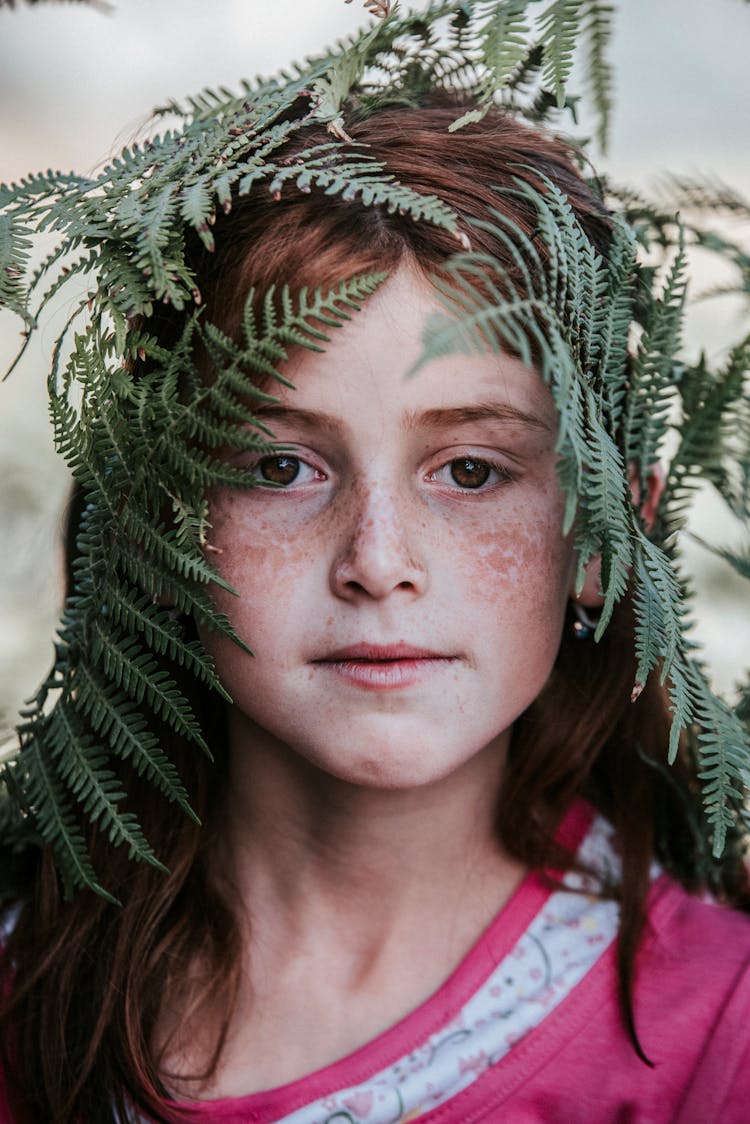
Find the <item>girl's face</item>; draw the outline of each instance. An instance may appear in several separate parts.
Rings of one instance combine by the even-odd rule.
[[[215,589],[216,601],[255,656],[212,633],[203,636],[235,705],[234,736],[258,741],[300,756],[331,775],[361,785],[400,789],[436,781],[459,769],[488,746],[503,752],[513,723],[545,685],[557,651],[574,568],[572,543],[561,535],[563,496],[555,473],[556,410],[539,376],[508,355],[451,356],[432,363],[411,379],[405,375],[420,352],[422,327],[437,303],[427,284],[406,269],[397,272],[345,327],[334,331],[326,353],[298,352],[283,370],[296,389],[279,388],[280,405],[263,410],[263,419],[290,452],[254,461],[257,473],[277,487],[218,491],[212,497],[212,559],[239,596]]]

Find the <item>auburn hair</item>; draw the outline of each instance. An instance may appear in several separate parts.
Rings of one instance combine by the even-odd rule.
[[[242,947],[232,888],[223,882],[217,857],[226,755],[224,704],[190,683],[191,698],[212,743],[213,765],[165,729],[162,740],[177,764],[204,826],[199,829],[123,766],[130,796],[149,839],[170,874],[132,863],[94,829],[89,833],[92,858],[121,907],[85,891],[66,901],[48,851],[32,851],[15,859],[20,907],[3,951],[1,1026],[5,1072],[19,1124],[102,1124],[125,1117],[130,1107],[164,1121],[168,1091],[152,1039],[163,1009],[180,1009],[182,1024],[198,1027],[219,1008],[226,1013],[206,1046],[205,1065],[196,1080],[208,1079],[216,1069],[237,993]],[[570,869],[576,858],[557,849],[552,836],[573,799],[583,794],[614,823],[623,862],[617,894],[621,907],[617,961],[623,1023],[641,1057],[632,998],[637,949],[644,923],[650,864],[656,856],[692,891],[699,886],[694,824],[700,813],[694,771],[684,749],[671,772],[663,768],[669,720],[664,692],[652,674],[637,702],[630,702],[635,666],[632,605],[625,597],[600,643],[577,642],[566,627],[552,676],[539,696],[515,725],[496,817],[497,835],[507,853],[533,869]],[[214,254],[191,237],[188,253],[209,318],[231,335],[238,332],[248,291],[263,293],[272,285],[330,285],[356,274],[395,269],[404,261],[426,274],[438,272],[460,245],[451,232],[401,214],[313,189],[308,195],[290,187],[273,197],[264,184],[216,220]],[[578,169],[576,155],[564,142],[498,109],[447,137],[447,128],[465,105],[433,104],[417,108],[391,107],[347,123],[349,132],[404,185],[439,197],[455,209],[475,249],[485,250],[515,274],[507,249],[484,227],[471,224],[497,207],[531,239],[537,215],[530,201],[512,189],[519,178],[539,187],[542,175],[564,192],[587,235],[602,255],[607,255],[612,229],[607,209]],[[739,864],[728,864],[724,877],[726,898],[738,906],[745,901],[745,880]],[[178,314],[164,308],[150,325],[166,343],[180,332]],[[312,126],[290,140],[288,155],[330,138]],[[77,498],[73,498],[69,540],[75,539]]]

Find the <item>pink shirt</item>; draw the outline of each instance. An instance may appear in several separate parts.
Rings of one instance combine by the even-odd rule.
[[[191,1103],[195,1122],[229,1124],[363,1124],[419,1120],[421,1124],[476,1124],[503,1121],[512,1124],[744,1124],[750,1121],[750,918],[692,897],[665,875],[656,876],[648,898],[648,920],[637,962],[634,1008],[640,1043],[654,1065],[651,1070],[638,1058],[622,1026],[617,1000],[613,936],[616,926],[616,906],[585,894],[586,886],[573,893],[556,892],[532,873],[443,986],[420,1007],[374,1040],[338,1062],[283,1087],[243,1097]],[[583,848],[597,846],[607,865],[617,861],[601,832],[579,804],[563,827],[569,841],[584,835]],[[0,1089],[0,1123],[14,1124],[5,1106]],[[442,1057],[442,1085],[430,1081]],[[409,1107],[408,1088],[418,1089]],[[401,1100],[394,1113],[389,1097]]]

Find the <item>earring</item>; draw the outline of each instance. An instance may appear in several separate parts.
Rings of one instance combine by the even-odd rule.
[[[598,617],[592,617],[586,609],[586,608],[576,601],[572,601],[571,604],[574,615],[576,619],[572,622],[572,631],[576,640],[587,640],[592,636],[598,625]]]

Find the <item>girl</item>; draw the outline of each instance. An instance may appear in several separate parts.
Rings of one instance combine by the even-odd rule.
[[[31,718],[9,780],[26,817],[9,822],[3,1001],[4,1121],[207,1121],[386,1124],[395,1121],[742,1121],[749,1093],[750,926],[736,907],[748,901],[742,864],[734,857],[712,870],[700,842],[694,759],[683,742],[671,771],[662,766],[671,720],[663,687],[642,669],[631,593],[614,594],[619,555],[604,533],[593,550],[597,500],[591,489],[571,512],[566,471],[587,458],[565,427],[578,384],[564,382],[573,357],[606,407],[621,453],[588,411],[587,447],[610,449],[641,558],[650,557],[663,481],[656,469],[630,461],[639,362],[619,372],[632,400],[615,410],[614,373],[566,295],[559,245],[571,239],[601,285],[592,299],[621,314],[626,273],[622,233],[562,142],[476,100],[423,93],[420,105],[352,103],[331,132],[312,122],[309,91],[297,88],[275,121],[274,182],[234,184],[211,230],[202,217],[168,255],[203,310],[194,316],[174,288],[157,311],[133,300],[123,367],[106,366],[120,325],[99,323],[76,352],[89,380],[80,413],[66,412],[53,385],[53,411],[79,474],[71,518],[71,595],[48,688],[61,691],[55,711]],[[244,131],[232,124],[235,168],[262,121],[262,97]],[[368,162],[371,193],[336,188],[362,153]],[[463,351],[438,346],[457,319]],[[597,644],[593,636],[601,609],[612,619]],[[31,816],[44,844],[28,840]]]

